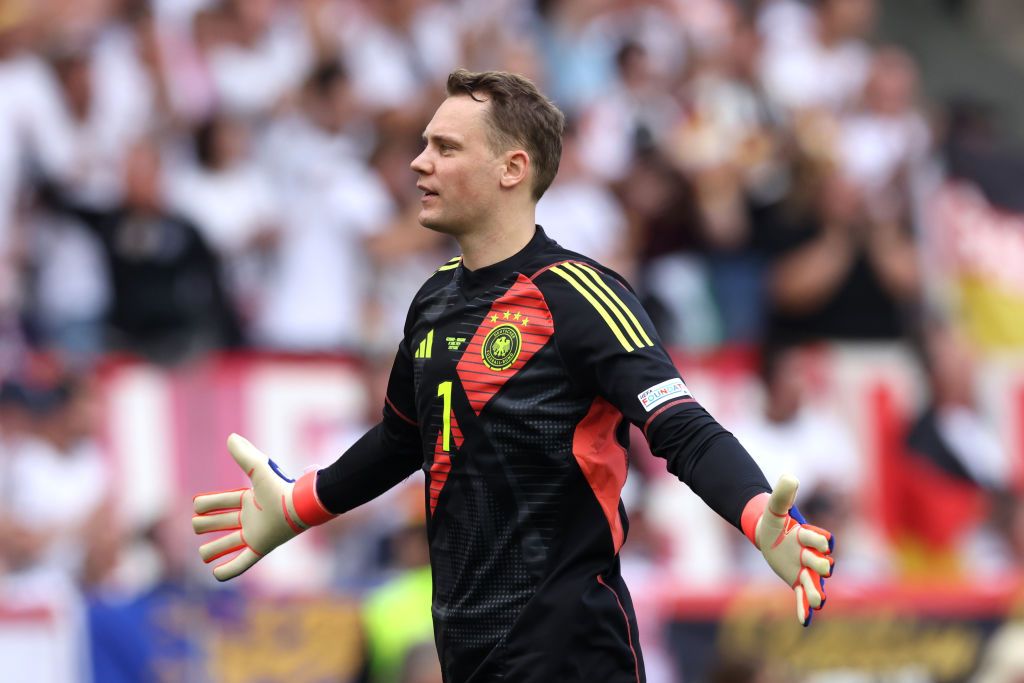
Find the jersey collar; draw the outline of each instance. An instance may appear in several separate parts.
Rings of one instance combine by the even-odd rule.
[[[521,272],[522,268],[552,243],[541,226],[536,225],[535,234],[523,249],[506,259],[485,267],[470,271],[461,264],[456,274],[459,278],[460,285],[467,294],[475,294],[503,280],[509,275],[516,272]]]

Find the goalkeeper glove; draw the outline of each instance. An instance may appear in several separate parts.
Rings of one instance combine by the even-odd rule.
[[[798,621],[805,627],[810,624],[813,610],[820,609],[825,605],[824,578],[831,575],[834,562],[832,555],[834,540],[829,531],[807,524],[794,505],[799,481],[791,475],[781,475],[773,494],[763,493],[750,500],[743,511],[741,526],[747,536],[762,553],[769,565],[795,591]]]
[[[226,442],[229,452],[251,481],[252,487],[197,495],[193,499],[195,514],[192,519],[194,533],[201,534],[219,531],[231,532],[201,546],[198,551],[204,562],[209,563],[233,552],[240,551],[235,557],[214,567],[213,574],[219,581],[226,581],[244,572],[270,551],[311,527],[325,522],[335,517],[320,502],[316,494],[316,471],[308,472],[296,481],[285,476],[276,464],[243,437],[233,433]]]

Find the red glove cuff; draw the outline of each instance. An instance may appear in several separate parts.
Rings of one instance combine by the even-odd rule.
[[[750,541],[757,547],[756,536],[756,532],[757,524],[766,508],[770,498],[770,494],[766,492],[762,492],[749,500],[744,509],[741,515],[740,525],[743,532]]]
[[[328,511],[320,501],[316,493],[316,485],[317,471],[313,470],[300,477],[295,483],[292,494],[292,498],[295,510],[302,523],[309,527],[325,523],[337,515]]]

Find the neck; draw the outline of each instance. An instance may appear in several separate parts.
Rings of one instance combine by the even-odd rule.
[[[470,270],[475,270],[489,266],[504,260],[516,254],[528,244],[535,234],[535,214],[532,208],[528,215],[522,216],[511,222],[501,222],[488,229],[480,230],[461,235],[456,238],[462,251],[464,266]]]

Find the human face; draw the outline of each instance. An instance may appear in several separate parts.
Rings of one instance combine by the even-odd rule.
[[[500,211],[502,175],[504,171],[504,155],[496,155],[489,144],[487,115],[490,104],[461,95],[449,97],[441,104],[424,132],[425,148],[409,165],[418,176],[417,188],[421,191],[421,209],[417,218],[423,226],[436,231],[457,236],[485,228],[488,218]]]

